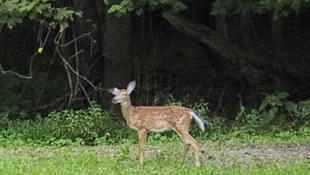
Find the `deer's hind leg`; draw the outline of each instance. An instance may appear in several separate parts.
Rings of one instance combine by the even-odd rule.
[[[186,143],[184,143],[184,149],[181,161],[184,162],[185,162],[185,161],[187,157],[187,155],[191,145]]]
[[[186,153],[187,155],[188,149],[190,147],[192,149],[194,153],[196,162],[196,166],[200,166],[201,164],[199,157],[200,155],[199,156],[200,150],[198,144],[198,143],[189,133],[189,132],[181,127],[176,127],[176,131],[184,141],[185,143],[186,144],[190,146],[188,148],[186,148],[187,150],[185,150],[184,154]]]

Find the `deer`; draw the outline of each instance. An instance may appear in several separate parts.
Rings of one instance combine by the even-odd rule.
[[[130,95],[135,88],[136,84],[136,81],[132,81],[128,84],[126,89],[118,89],[116,86],[108,91],[113,94],[112,103],[115,104],[120,104],[122,114],[129,128],[135,129],[138,133],[138,150],[139,162],[142,166],[144,164],[144,160],[145,144],[148,132],[162,132],[172,130],[176,132],[181,138],[184,142],[184,151],[181,159],[183,163],[186,158],[187,154],[190,148],[194,153],[196,166],[200,166],[201,162],[199,157],[200,155],[200,149],[197,141],[189,134],[190,125],[193,118],[204,133],[205,129],[205,123],[204,121],[195,110],[188,108],[180,106],[132,106]]]

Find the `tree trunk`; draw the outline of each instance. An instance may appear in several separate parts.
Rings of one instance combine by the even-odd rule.
[[[285,54],[282,53],[284,53],[282,45],[283,39],[283,33],[282,35],[283,29],[283,19],[279,18],[280,19],[273,19],[271,16],[271,22],[270,20],[271,26],[271,32],[272,44],[274,48],[274,52],[273,54],[274,60],[278,61],[283,60]]]
[[[176,28],[181,31],[188,34],[189,35],[205,44],[222,56],[226,59],[234,63],[242,63],[246,62],[243,60],[248,59],[248,55],[243,54],[243,52],[238,48],[232,44],[228,42],[225,38],[216,32],[204,25],[193,23],[180,16],[176,15],[169,11],[163,13],[163,17]]]
[[[228,28],[227,23],[226,16],[216,16],[215,19],[215,26],[216,32],[222,35],[225,39],[229,39],[227,28]]]
[[[106,54],[105,59],[104,87],[108,88],[117,86],[124,87],[131,80],[132,76],[132,71],[131,48],[131,19],[130,14],[125,15],[121,17],[116,17],[115,14],[108,14],[105,16],[104,33],[104,50]]]
[[[250,84],[255,85],[260,81],[270,76],[269,78],[272,78],[278,74],[276,71],[274,74],[269,75],[268,70],[270,71],[273,67],[284,72],[288,75],[302,81],[310,77],[307,73],[302,72],[293,68],[289,65],[282,65],[272,61],[257,57],[250,53],[246,50],[236,46],[228,41],[223,37],[216,32],[212,30],[205,25],[197,24],[190,21],[170,11],[163,12],[163,17],[172,25],[178,30],[187,34],[206,45],[212,49],[226,60],[239,67],[242,78]]]
[[[241,25],[239,29],[240,31],[240,33],[238,33],[240,37],[241,43],[241,47],[246,49],[248,53],[251,53],[253,50],[253,41],[251,36],[251,32],[250,19],[247,15],[241,15],[240,18],[240,23]]]
[[[257,84],[260,78],[261,74],[258,69],[250,63],[255,62],[258,60],[256,57],[252,56],[242,49],[233,44],[229,42],[222,36],[216,32],[204,25],[194,23],[189,21],[184,18],[173,13],[173,12],[168,11],[163,13],[163,17],[176,28],[181,31],[189,35],[205,44],[228,61],[233,65],[239,67],[240,72],[232,72],[236,75],[230,75],[234,78],[238,80],[244,79],[248,84],[253,84],[253,85]],[[238,76],[241,72],[241,77]],[[257,63],[253,65],[258,66]]]

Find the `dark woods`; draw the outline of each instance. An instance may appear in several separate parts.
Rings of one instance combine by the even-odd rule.
[[[187,10],[178,13],[162,10],[146,10],[140,16],[132,12],[120,17],[107,13],[107,7],[99,1],[89,0],[78,3],[74,1],[62,5],[71,6],[84,13],[82,17],[77,17],[63,33],[60,39],[58,30],[51,30],[44,24],[26,20],[12,29],[1,27],[0,40],[0,60],[3,70],[9,70],[24,76],[33,76],[30,80],[8,72],[0,76],[0,112],[12,114],[12,118],[32,118],[37,113],[45,113],[54,110],[73,108],[86,108],[94,101],[109,110],[111,98],[106,89],[116,86],[125,87],[129,81],[135,79],[137,83],[134,100],[134,104],[155,105],[165,104],[168,97],[183,101],[188,107],[201,100],[209,102],[211,111],[233,119],[241,104],[248,107],[258,106],[266,95],[282,92],[290,93],[289,100],[298,101],[309,98],[310,90],[310,64],[309,60],[310,32],[309,12],[305,11],[283,17],[274,17],[271,12],[262,14],[252,13],[234,13],[224,16],[211,14],[213,2],[198,0],[187,2]],[[37,49],[43,46],[42,53]]]

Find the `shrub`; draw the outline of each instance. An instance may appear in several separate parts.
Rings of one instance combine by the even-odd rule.
[[[207,102],[203,100],[200,101],[195,103],[193,107],[199,114],[203,119],[206,125],[206,132],[204,135],[205,137],[207,133],[218,134],[224,132],[226,128],[225,124],[225,120],[223,117],[215,116],[216,115],[210,116],[209,111],[210,113],[208,102]],[[199,133],[200,131],[201,130],[197,128],[199,127],[195,127],[193,131],[195,133]]]
[[[103,111],[98,105],[94,105],[86,110],[66,110],[58,112],[55,111],[50,113],[48,116],[43,118],[39,116],[34,121],[28,120],[6,120],[5,115],[0,118],[0,125],[8,127],[1,127],[1,133],[2,137],[13,140],[21,140],[25,142],[39,142],[44,144],[55,145],[67,145],[72,143],[89,144],[94,144],[96,139],[100,137],[106,136],[106,133],[110,132],[110,125],[111,121],[108,113]]]
[[[69,139],[81,138],[88,143],[94,141],[98,136],[103,134],[107,128],[106,123],[107,119],[106,117],[107,115],[99,106],[95,105],[85,110],[66,110],[59,112],[53,112],[48,115],[47,120],[51,124],[50,129],[52,132],[52,136],[56,138]]]
[[[310,112],[310,100],[306,101],[301,101],[297,103],[292,101],[288,100],[289,94],[285,92],[280,92],[282,93],[278,93],[271,95],[267,95],[263,100],[257,109],[253,108],[254,109],[247,109],[241,105],[240,110],[237,115],[235,123],[235,126],[240,127],[250,132],[257,132],[260,128],[265,130],[269,128],[269,129],[273,130],[292,129],[297,129],[303,126],[309,126]]]

